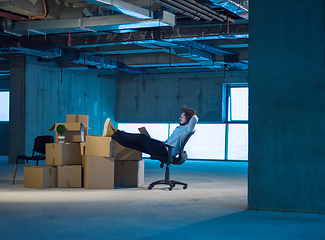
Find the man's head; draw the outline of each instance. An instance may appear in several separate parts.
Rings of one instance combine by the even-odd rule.
[[[193,109],[185,107],[182,107],[181,110],[182,113],[180,119],[179,117],[180,121],[180,125],[184,125],[188,124],[188,123],[190,120],[192,116],[196,114],[196,111]]]

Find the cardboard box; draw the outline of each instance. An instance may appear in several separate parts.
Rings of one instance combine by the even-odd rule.
[[[83,123],[88,126],[89,126],[88,122],[89,120],[89,116],[87,115],[71,114],[66,114],[66,120],[67,124],[69,122],[79,122]],[[88,135],[88,128],[85,128],[84,130],[84,134],[85,136]]]
[[[114,156],[115,160],[142,160],[142,152],[129,148],[127,148],[121,145],[117,142],[113,140],[114,144]]]
[[[110,137],[96,136],[88,135],[87,137],[86,135],[86,140],[85,155],[90,156],[109,157],[113,157],[113,145],[112,138]]]
[[[88,126],[86,124],[78,122],[70,122],[66,123],[56,123],[48,130],[51,131],[55,130],[56,134],[56,142],[58,142],[58,136],[61,135],[57,133],[56,129],[59,124],[64,125],[66,128],[66,132],[62,135],[65,136],[65,143],[74,142],[84,142],[84,135],[85,137],[84,129],[88,128]]]
[[[82,166],[80,165],[66,165],[64,166],[58,166],[58,188],[81,188],[82,186]]]
[[[40,189],[49,188],[57,188],[58,184],[57,178],[58,174],[57,167],[51,166],[34,166],[30,167],[25,167],[24,170],[24,187],[27,188],[36,188]]]
[[[87,156],[83,156],[82,164],[84,171],[84,188],[89,189],[114,189],[114,159],[113,157],[107,158],[103,157]]]
[[[115,187],[137,187],[144,184],[144,160],[138,161],[123,160],[121,161],[115,160],[115,162],[114,183]]]
[[[46,165],[55,165],[53,166],[62,165],[77,165],[82,163],[80,145],[80,143],[47,143],[46,146]]]
[[[85,155],[85,148],[86,144],[87,143],[84,142],[80,143],[80,147],[81,155]]]

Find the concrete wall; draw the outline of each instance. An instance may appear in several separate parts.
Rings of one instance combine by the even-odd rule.
[[[249,72],[250,102],[249,159],[248,208],[253,209],[262,209],[315,212],[325,212],[325,163],[324,159],[325,153],[325,93],[325,50],[325,5],[324,0],[305,1],[277,0],[270,1],[250,0],[250,68]]]
[[[149,75],[140,76],[131,78],[119,78],[118,85],[118,94],[116,120],[119,122],[177,122],[180,114],[180,108],[185,105],[196,110],[201,122],[222,122],[222,83],[233,83],[248,82],[248,76],[247,72],[227,72],[224,76],[224,73],[203,73],[189,74],[185,73],[181,74],[171,74]]]
[[[10,149],[15,145],[15,140],[22,138],[20,144],[25,144],[22,149],[14,149],[10,151],[9,162],[14,161],[15,156],[24,152],[28,155],[32,153],[33,142],[36,136],[49,134],[54,136],[54,132],[47,131],[55,122],[65,122],[65,118],[66,114],[84,114],[89,115],[89,125],[90,129],[88,134],[93,135],[102,135],[103,125],[107,117],[112,118],[113,123],[115,119],[116,93],[117,85],[117,81],[106,77],[98,77],[98,72],[89,70],[69,70],[65,69],[61,70],[56,63],[38,63],[34,57],[26,57],[25,72],[22,67],[16,71],[22,72],[20,78],[25,81],[21,83],[25,96],[21,101],[21,118],[21,122],[12,117],[10,123],[12,127],[10,133],[11,138],[10,143]],[[13,136],[12,132],[17,126],[19,130],[18,134],[26,136]],[[16,114],[16,107],[20,104],[14,103],[11,107],[12,114]],[[13,95],[18,91],[17,87],[11,89]],[[13,86],[16,85],[14,75],[11,80]]]

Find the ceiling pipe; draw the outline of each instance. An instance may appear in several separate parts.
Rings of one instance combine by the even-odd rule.
[[[185,5],[172,0],[162,0],[162,2],[170,4],[178,8],[195,15],[206,20],[210,22],[214,19],[210,17],[205,15],[206,14],[202,14],[197,10],[193,10],[193,8],[186,6]],[[219,18],[220,20],[223,21],[223,19]]]
[[[202,4],[200,4],[193,0],[184,0],[187,2],[195,4],[201,8],[206,10],[207,11],[211,13],[211,15],[217,15],[217,16],[222,18],[226,20],[227,16],[225,14],[218,12],[217,12],[210,8]],[[228,20],[233,23],[235,22],[235,20],[231,18]]]
[[[200,13],[204,14],[213,19],[213,18],[218,20],[219,21],[223,22],[225,19],[219,16],[218,17],[216,12],[214,13],[209,12],[211,11],[207,11],[207,10],[202,8],[201,5],[197,4],[192,3],[194,2],[189,2],[182,0],[175,0],[178,2],[184,5],[185,6],[189,7],[193,9],[198,12],[202,12]]]
[[[12,13],[8,13],[6,12],[0,11],[0,17],[9,18],[16,21],[28,21],[28,19],[24,17],[22,17]]]
[[[181,13],[194,19],[195,20],[199,21],[200,19],[200,17],[194,15],[185,11],[185,10],[178,8],[168,3],[164,2],[160,0],[152,0],[155,2],[167,7],[168,8],[169,8],[176,11]]]
[[[214,19],[216,19],[221,22],[224,22],[227,18],[226,14],[219,13],[215,11],[208,7],[198,3],[192,0],[153,0],[153,1],[162,5],[166,7],[182,13],[197,20],[201,19],[202,18],[210,22]],[[229,21],[233,23],[235,22],[235,20],[229,17]]]

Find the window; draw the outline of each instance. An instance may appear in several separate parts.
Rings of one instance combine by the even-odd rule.
[[[232,87],[228,86],[228,102],[229,100],[228,107],[229,105],[228,112],[228,120],[229,122],[234,121],[248,121],[248,87]]]
[[[191,137],[185,147],[190,159],[215,160],[248,160],[248,88],[248,84],[225,84],[224,87],[225,91],[224,102],[224,107],[226,111],[224,113],[224,121],[220,123],[207,124],[199,122],[196,127],[196,132],[192,138]],[[168,138],[179,124],[169,123],[161,123],[157,124],[153,123],[134,123],[130,124],[126,123],[119,123],[118,126],[120,130],[124,130],[133,133],[139,133],[138,128],[144,126],[146,127],[151,137],[159,140],[164,141]],[[146,154],[143,154],[143,157],[150,157]]]
[[[9,91],[0,91],[0,103],[1,101],[0,110],[0,121],[9,121]]]
[[[248,124],[229,124],[228,129],[228,151],[227,155],[229,160],[248,160]]]
[[[194,159],[223,160],[225,159],[225,124],[202,124],[198,123],[196,127],[196,131],[194,135],[189,140],[185,147],[189,157]]]
[[[226,84],[226,107],[227,111],[226,128],[226,145],[225,160],[248,160],[248,114],[249,110],[248,101],[248,89],[247,85],[231,84]]]

